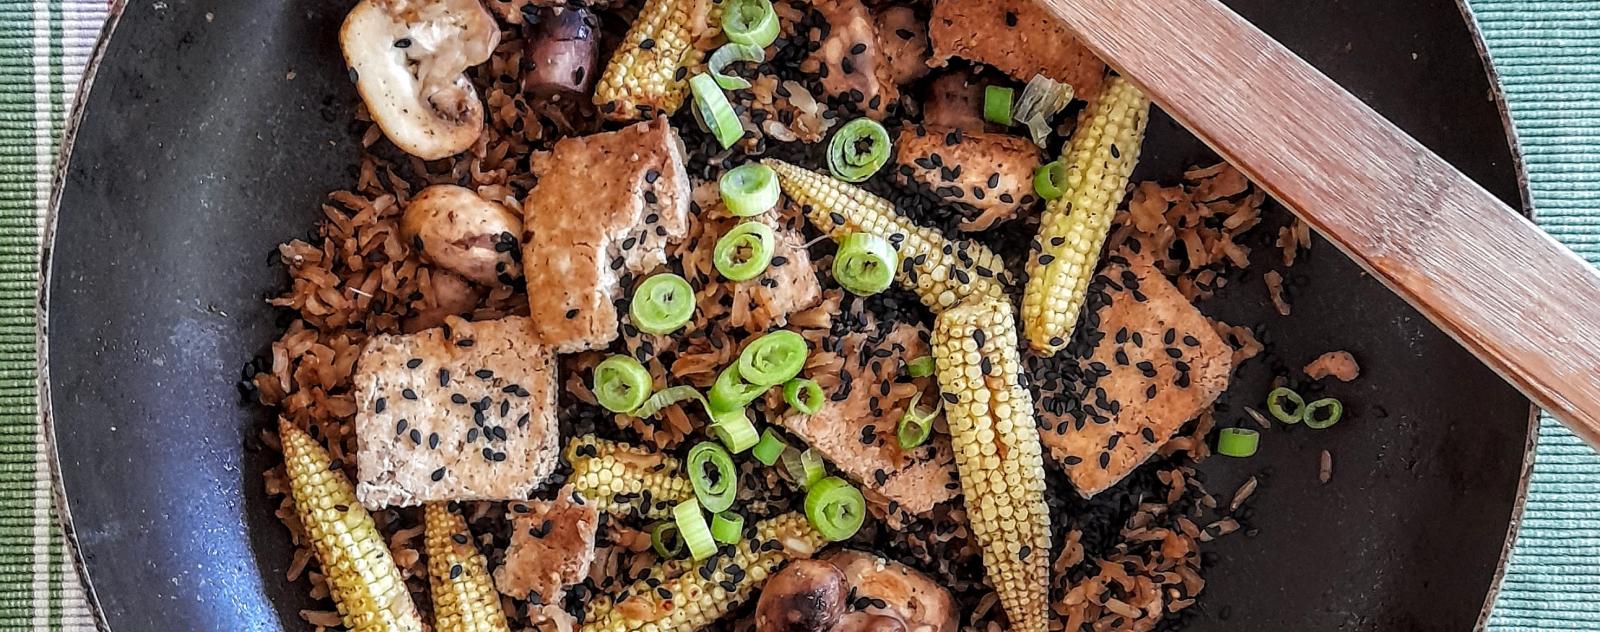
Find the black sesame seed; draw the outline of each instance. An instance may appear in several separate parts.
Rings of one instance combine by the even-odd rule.
[[[386,398],[381,398],[381,397],[376,400],[375,405],[375,412],[379,414],[383,413],[386,408]]]
[[[448,386],[450,379],[450,372],[446,369],[440,369],[438,373],[438,378],[440,387],[443,388]]]
[[[441,481],[444,476],[446,472],[445,468],[441,467],[432,472],[431,479],[433,482],[437,482]]]
[[[413,359],[408,361],[406,365],[408,369],[414,369],[419,367],[423,363],[423,359]]]
[[[416,400],[419,398],[411,388],[407,388],[402,391],[402,395],[405,399],[410,400]]]
[[[452,394],[451,399],[453,403],[458,405],[467,404],[468,401],[464,395],[458,393],[456,394]]]
[[[1005,20],[1008,27],[1013,27],[1017,26],[1018,22],[1018,17],[1015,12],[1007,11],[1005,15]]]
[[[437,449],[440,439],[438,433],[430,433],[428,440],[429,449]]]
[[[864,53],[867,47],[865,43],[856,43],[850,50],[850,54],[854,55],[858,55]]]
[[[650,50],[654,48],[656,43],[653,39],[647,38],[639,42],[639,48],[643,50]]]

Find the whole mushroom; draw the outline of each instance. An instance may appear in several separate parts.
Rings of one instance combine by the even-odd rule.
[[[757,632],[827,632],[836,626],[845,613],[846,579],[839,569],[826,562],[797,558],[766,582],[757,604],[755,619]]]
[[[865,612],[852,612],[841,618],[840,622],[832,628],[831,632],[907,632],[905,625],[899,619],[889,616],[872,614]]]
[[[858,551],[842,550],[828,554],[823,559],[834,566],[848,579],[850,592],[860,604],[862,599],[873,600],[861,613],[890,618],[904,626],[901,632],[956,632],[958,619],[953,600],[947,590],[922,573],[902,564]],[[858,625],[873,624],[883,626],[884,622],[858,621]],[[875,627],[873,632],[890,632],[886,627]],[[835,628],[834,632],[865,632],[865,630],[846,631]]]
[[[519,260],[522,223],[520,217],[505,205],[485,199],[470,189],[453,185],[434,185],[423,190],[410,200],[401,219],[401,232],[405,238],[420,249],[432,263],[482,284],[510,284],[523,275]]]
[[[523,90],[537,99],[560,100],[565,99],[587,103],[588,99],[574,99],[570,97],[587,96],[600,72],[598,23],[595,15],[587,9],[579,7],[541,8],[527,16],[524,21]]]

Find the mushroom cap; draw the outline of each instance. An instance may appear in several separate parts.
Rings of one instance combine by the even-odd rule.
[[[764,586],[757,605],[755,619],[757,632],[827,632],[834,627],[845,613],[846,579],[839,569],[826,562],[797,558],[769,579]]]
[[[900,619],[890,616],[872,614],[865,612],[852,612],[847,614],[834,626],[830,632],[907,632],[905,625]]]
[[[466,150],[480,137],[484,126],[484,108],[470,81],[462,73],[469,67],[485,62],[499,43],[499,29],[491,13],[477,0],[361,0],[348,14],[340,30],[341,47],[360,94],[372,118],[395,145],[410,154],[429,160],[444,158]]]
[[[862,612],[890,617],[900,621],[904,626],[904,632],[956,632],[958,621],[954,603],[947,589],[922,573],[900,563],[883,559],[871,554],[850,550],[840,550],[826,555],[823,559],[834,566],[848,579],[849,587],[858,601],[863,598],[882,600],[883,606],[872,605]]]
[[[401,219],[401,233],[413,244],[420,242],[422,251],[432,263],[480,283],[493,284],[522,276],[522,266],[514,257],[519,254],[522,219],[503,204],[485,199],[470,189],[454,185],[435,185],[424,189],[410,200]]]

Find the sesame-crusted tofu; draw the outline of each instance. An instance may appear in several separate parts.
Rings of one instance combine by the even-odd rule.
[[[498,320],[470,322],[451,316],[443,326],[411,334],[374,336],[363,350],[354,372],[355,428],[358,439],[358,499],[369,508],[416,505],[431,501],[523,499],[553,472],[557,461],[559,434],[555,413],[557,371],[554,354],[536,342],[527,317],[509,317]]]
[[[934,7],[929,29],[933,50],[930,66],[944,67],[952,56],[991,65],[1020,81],[1028,81],[1038,74],[1072,86],[1079,98],[1086,99],[1097,93],[1106,71],[1106,65],[1090,52],[1061,22],[1031,0],[938,0]]]
[[[1084,319],[1098,324],[1098,330],[1080,333],[1079,340],[1099,340],[1086,360],[1081,360],[1081,378],[1070,393],[1042,397],[1040,408],[1045,426],[1041,428],[1041,439],[1081,495],[1087,498],[1115,484],[1152,455],[1186,423],[1204,411],[1227,386],[1232,368],[1232,350],[1215,332],[1210,323],[1146,257],[1123,250],[1092,280],[1090,293],[1095,310]],[[1063,395],[1079,402],[1071,411],[1051,399]]]
[[[799,232],[778,226],[769,219],[763,219],[773,226],[775,235],[773,257],[768,267],[757,277],[736,283],[740,288],[748,290],[752,298],[751,314],[753,321],[763,328],[786,324],[789,315],[815,305],[821,298],[821,288],[808,253],[803,246],[805,240]]]
[[[880,403],[888,394],[882,389],[910,388],[910,384],[895,384],[902,362],[929,355],[925,328],[897,323],[882,336],[854,333],[844,337],[832,354],[842,361],[835,385],[831,376],[816,376],[828,395],[822,408],[815,416],[796,412],[782,418],[782,424],[842,471],[909,514],[924,515],[938,504],[956,498],[960,489],[948,435],[937,432],[927,444],[911,450],[902,450],[895,440],[895,430],[905,402],[890,409]],[[833,362],[822,366],[832,369]]]
[[[504,563],[494,571],[495,586],[502,594],[536,603],[559,604],[567,586],[579,583],[587,575],[594,559],[599,516],[596,504],[585,499],[568,484],[550,501],[537,500],[510,504],[507,511],[512,523],[512,532]]]
[[[899,91],[894,78],[894,68],[878,35],[878,24],[873,15],[860,0],[814,0],[812,4],[825,18],[829,26],[828,35],[814,55],[826,68],[820,83],[827,94],[850,99],[871,118],[881,120],[887,115],[886,107],[899,99]]]
[[[960,227],[965,231],[987,231],[994,223],[1011,220],[1036,201],[1032,184],[1034,170],[1040,165],[1039,148],[1027,139],[1009,135],[962,131],[961,129],[918,125],[902,129],[896,143],[898,164],[896,174],[902,181],[915,180],[927,185],[942,199],[970,206],[981,212],[978,216],[963,222]]]
[[[931,72],[927,62],[931,54],[927,33],[927,22],[919,18],[912,7],[903,5],[893,5],[874,10],[879,39],[890,68],[890,78],[895,85],[901,86],[921,78]]]
[[[619,318],[614,303],[622,289],[624,273],[640,274],[666,262],[666,245],[686,234],[690,190],[679,139],[663,117],[616,131],[557,141],[549,156],[539,161],[538,182],[526,195],[522,247],[532,323],[540,341],[560,354],[604,347],[617,337]]]

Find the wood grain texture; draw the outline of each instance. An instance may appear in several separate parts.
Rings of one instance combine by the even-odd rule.
[[[1120,73],[1146,89],[1155,102],[1476,355],[1594,446],[1600,446],[1600,274],[1569,250],[1297,56],[1215,0],[1038,0]]]

